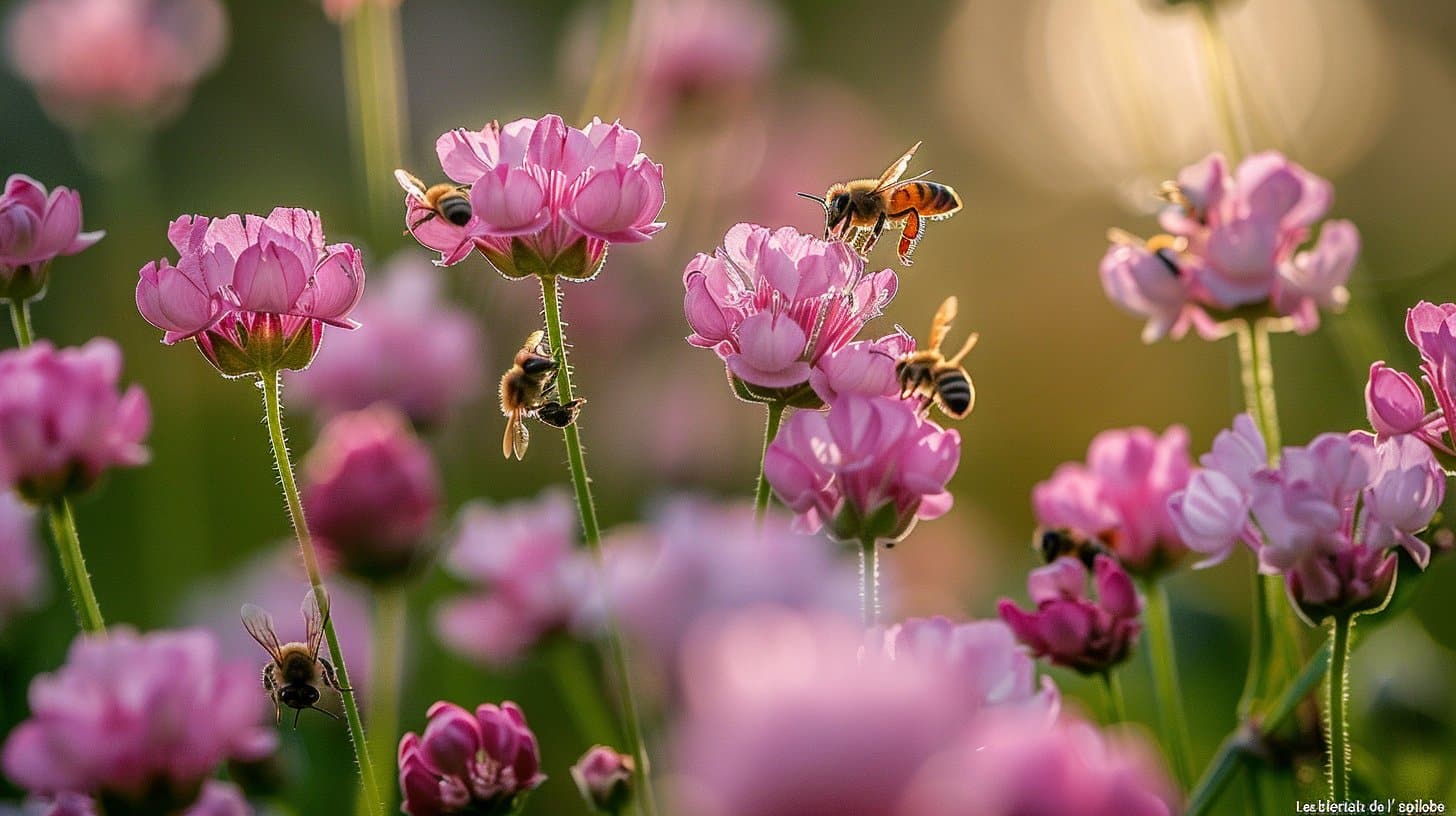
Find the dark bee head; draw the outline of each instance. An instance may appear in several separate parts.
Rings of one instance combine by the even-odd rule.
[[[838,224],[849,215],[851,204],[851,195],[847,192],[841,192],[827,199],[826,214],[828,222],[831,226]]]
[[[441,198],[438,203],[439,210],[445,219],[454,225],[463,227],[470,221],[472,214],[471,204],[467,196],[462,192],[458,190]]]
[[[297,709],[311,708],[320,700],[320,693],[314,686],[302,684],[295,684],[282,687],[278,693],[279,702],[287,706]]]

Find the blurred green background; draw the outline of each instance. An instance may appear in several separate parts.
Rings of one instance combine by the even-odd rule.
[[[913,166],[957,187],[967,206],[954,220],[932,224],[876,336],[898,321],[917,334],[945,294],[960,296],[962,324],[983,336],[968,364],[979,393],[976,413],[960,425],[965,447],[951,515],[924,525],[889,557],[902,613],[987,617],[1000,594],[1023,599],[1032,525],[1028,491],[1107,427],[1188,425],[1196,456],[1241,407],[1232,341],[1140,344],[1140,323],[1105,300],[1096,273],[1109,225],[1151,234],[1156,183],[1217,146],[1191,15],[1136,0],[997,0],[901,3],[808,0],[771,6],[782,19],[777,64],[721,97],[695,96],[668,110],[614,58],[600,115],[643,130],[645,151],[666,165],[668,229],[648,245],[615,248],[599,280],[566,288],[579,390],[592,400],[582,428],[604,523],[633,521],[654,497],[683,490],[744,497],[755,475],[762,417],[754,407],[733,402],[716,358],[683,342],[681,267],[738,220],[820,229],[821,213],[791,193],[876,173],[911,142],[925,140]],[[67,345],[105,334],[124,346],[127,380],[143,384],[153,401],[152,465],[116,474],[77,507],[83,543],[107,619],[147,628],[177,625],[199,581],[222,581],[290,532],[273,476],[256,388],[220,378],[191,347],[164,348],[132,305],[137,268],[171,252],[165,224],[181,213],[266,212],[277,204],[319,209],[330,239],[355,241],[378,263],[399,250],[429,256],[391,223],[371,223],[346,111],[338,30],[311,1],[239,0],[227,4],[232,28],[228,55],[175,120],[136,140],[103,129],[78,139],[47,120],[28,85],[0,70],[0,169],[81,190],[88,228],[109,231],[94,249],[56,263],[49,296],[33,308],[38,334]],[[1441,0],[1247,0],[1224,9],[1228,42],[1255,145],[1280,149],[1336,184],[1335,216],[1353,219],[1365,239],[1350,309],[1309,337],[1275,336],[1273,346],[1285,443],[1301,444],[1319,432],[1362,427],[1365,371],[1378,358],[1414,371],[1417,357],[1403,338],[1403,311],[1419,299],[1451,300],[1456,279],[1456,162],[1448,147],[1456,119],[1456,6]],[[623,4],[406,0],[401,8],[408,105],[403,165],[430,180],[439,176],[432,140],[445,129],[556,111],[576,119],[603,40],[631,55],[638,44],[608,34]],[[1456,694],[1456,558],[1434,563],[1410,615],[1376,632],[1355,660],[1356,741],[1368,782],[1396,797],[1456,800]],[[454,298],[478,313],[492,349],[478,402],[430,438],[447,476],[450,509],[475,496],[504,501],[566,480],[562,450],[544,434],[524,463],[502,462],[493,384],[529,325],[533,286],[501,279],[477,256],[441,273]],[[1248,559],[1241,557],[1210,571],[1177,575],[1169,586],[1200,768],[1230,725],[1246,656]],[[576,733],[535,661],[508,672],[485,672],[443,652],[423,624],[411,628],[402,725],[418,730],[430,701],[519,700],[541,739],[548,782],[528,812],[582,813],[565,770],[596,737]],[[0,635],[0,728],[24,717],[23,690],[31,675],[58,666],[75,627],[58,583],[47,606]],[[300,813],[333,813],[351,762],[341,729],[319,717],[283,740],[297,773],[284,797]],[[1134,718],[1154,721],[1146,674],[1138,663],[1125,675]],[[419,622],[451,582],[433,574],[410,601]],[[294,452],[304,452],[317,428],[301,412],[290,417]],[[1075,676],[1056,674],[1071,695],[1091,691]],[[892,264],[888,241],[872,263]]]

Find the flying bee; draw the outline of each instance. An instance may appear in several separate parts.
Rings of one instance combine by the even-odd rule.
[[[898,357],[896,361],[896,374],[901,387],[901,397],[921,396],[934,403],[951,419],[961,419],[970,413],[975,404],[975,388],[961,362],[978,341],[978,333],[971,333],[955,356],[947,359],[940,348],[958,311],[958,299],[951,295],[943,301],[933,318],[926,347],[912,350]]]
[[[1069,529],[1038,528],[1034,536],[1033,545],[1038,551],[1045,563],[1050,564],[1059,558],[1068,556],[1078,558],[1089,570],[1093,568],[1096,555],[1111,553],[1100,541],[1086,537]]]
[[[246,630],[265,650],[271,659],[262,669],[262,683],[275,704],[275,718],[281,721],[281,706],[295,708],[294,729],[303,709],[311,709],[319,711],[334,719],[339,719],[335,714],[317,706],[321,696],[321,687],[327,687],[339,692],[350,690],[340,687],[332,664],[319,654],[326,617],[321,611],[316,592],[311,589],[306,595],[301,609],[306,625],[305,641],[280,644],[271,614],[251,603],[242,605],[241,616]]]
[[[455,226],[464,227],[471,219],[472,209],[469,197],[469,186],[450,183],[440,183],[427,187],[419,178],[402,169],[396,169],[393,175],[404,191],[429,212],[409,227],[414,229],[436,217],[441,217]]]
[[[917,142],[876,179],[859,179],[832,185],[822,198],[805,193],[797,194],[822,204],[826,215],[825,240],[835,239],[845,241],[864,258],[872,250],[886,227],[901,227],[898,254],[901,265],[909,267],[912,263],[911,256],[923,234],[923,221],[949,218],[962,208],[962,200],[951,186],[923,179],[928,172],[904,181],[900,179],[921,143]]]
[[[512,367],[502,376],[500,388],[501,411],[508,419],[503,441],[503,455],[508,459],[513,455],[518,460],[523,458],[529,442],[529,433],[522,420],[527,417],[533,417],[552,427],[565,428],[574,423],[585,400],[577,398],[562,404],[556,397],[557,363],[541,345],[544,333],[538,330],[529,335],[514,359]]]

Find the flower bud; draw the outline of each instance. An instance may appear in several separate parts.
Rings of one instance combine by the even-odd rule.
[[[56,256],[76,254],[100,240],[104,232],[81,233],[82,213],[80,195],[67,187],[57,187],[48,193],[46,188],[30,177],[17,174],[9,177],[0,196],[0,301],[20,302],[37,298],[44,294],[50,263]]]
[[[631,801],[634,762],[631,756],[622,754],[607,746],[597,745],[587,751],[570,770],[579,790],[586,801],[596,812],[616,815]]]
[[[1411,433],[1419,429],[1423,424],[1425,415],[1425,398],[1418,384],[1409,375],[1388,366],[1383,361],[1372,363],[1365,392],[1367,417],[1375,431],[1382,436],[1387,436]]]

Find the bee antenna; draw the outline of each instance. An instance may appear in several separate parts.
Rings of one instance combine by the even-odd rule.
[[[799,192],[795,195],[818,203],[827,210],[828,208],[827,199],[814,195],[802,192]]]

